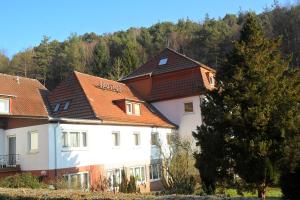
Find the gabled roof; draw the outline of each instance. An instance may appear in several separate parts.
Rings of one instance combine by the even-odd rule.
[[[173,50],[169,48],[166,48],[156,56],[150,59],[144,64],[138,68],[129,75],[123,78],[121,81],[149,75],[155,75],[187,69],[199,67],[202,67],[211,71],[215,71],[215,70],[203,64],[188,57]],[[167,59],[167,60],[166,64],[159,65],[159,64],[162,59]]]
[[[22,117],[48,117],[48,113],[44,101],[44,97],[48,91],[38,80],[21,77],[3,74],[0,73],[0,96],[10,98],[11,102],[11,113],[7,116]]]
[[[96,119],[100,120],[104,123],[125,124],[141,125],[167,127],[174,127],[174,125],[169,122],[159,113],[152,110],[150,106],[137,96],[131,88],[122,83],[78,72],[74,72],[72,76],[69,79],[74,81],[68,86],[64,85],[68,83],[62,83],[50,94],[49,99],[52,110],[53,110],[56,104],[60,102],[71,101],[70,108],[66,111],[62,110],[52,114],[56,117],[64,117],[82,119]],[[123,100],[138,102],[141,104],[141,116],[129,115],[115,103]]]

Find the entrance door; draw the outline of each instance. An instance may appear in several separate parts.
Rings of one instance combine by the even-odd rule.
[[[16,165],[16,137],[9,137],[9,150],[8,161],[8,165],[12,166]]]

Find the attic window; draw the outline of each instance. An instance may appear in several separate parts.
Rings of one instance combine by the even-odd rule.
[[[139,116],[141,114],[140,103],[136,103],[128,102],[126,104],[126,113],[130,115],[135,115]]]
[[[168,59],[169,58],[164,58],[159,61],[159,65],[165,65],[167,63]]]
[[[70,105],[70,101],[66,101],[64,107],[65,112],[67,109],[68,111],[68,109]]]
[[[57,103],[55,106],[54,110],[52,111],[57,112],[58,112],[60,107],[60,103]]]
[[[210,85],[214,86],[215,84],[215,79],[213,74],[209,74],[209,81]]]
[[[2,99],[0,99],[0,115],[1,113],[4,114],[9,114],[10,112],[10,99],[4,98]]]

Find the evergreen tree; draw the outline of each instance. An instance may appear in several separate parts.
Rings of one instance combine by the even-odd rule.
[[[247,185],[247,189],[257,189],[260,197],[264,198],[266,193],[266,188],[278,178],[279,166],[279,162],[283,155],[283,147],[286,136],[296,131],[297,127],[297,119],[293,118],[299,111],[298,103],[294,97],[296,95],[295,86],[295,82],[289,80],[291,72],[289,71],[288,62],[283,59],[279,49],[280,39],[267,39],[264,35],[262,28],[256,16],[252,14],[248,14],[240,34],[240,39],[236,42],[232,51],[227,57],[227,61],[222,66],[217,76],[219,83],[216,90],[208,94],[208,101],[203,105],[204,109],[211,108],[211,113],[204,113],[204,124],[198,129],[198,133],[194,134],[200,145],[204,145],[201,138],[210,131],[220,139],[221,150],[225,150],[224,155],[220,155],[221,161],[213,170],[220,171],[220,167],[224,166],[228,168],[227,172],[234,171]],[[205,154],[211,154],[212,147],[201,150],[196,159],[202,161]],[[214,121],[216,123],[209,122],[210,118],[219,115]]]
[[[122,169],[121,172],[121,182],[119,187],[119,191],[123,193],[127,193],[128,182],[127,177],[125,171],[125,169]]]

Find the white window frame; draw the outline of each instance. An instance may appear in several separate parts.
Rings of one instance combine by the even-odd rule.
[[[119,148],[121,145],[121,135],[119,131],[113,131],[111,135],[112,137],[112,145],[114,148]],[[113,139],[117,139],[117,144],[116,146],[116,141],[113,140]],[[112,135],[117,135],[117,137],[115,137]]]
[[[133,106],[131,102],[126,102],[125,105],[126,113],[130,115],[134,114],[133,113]],[[130,110],[127,109],[128,104],[130,106]]]
[[[11,107],[10,103],[11,99],[9,98],[0,98],[0,101],[3,101],[5,104],[5,109],[7,110],[1,111],[0,110],[0,114],[10,114],[10,105]]]
[[[133,143],[135,147],[137,147],[141,146],[141,136],[140,132],[134,132],[133,135]],[[136,135],[138,139],[138,144],[136,144]]]
[[[83,189],[88,190],[90,187],[90,173],[87,171],[83,171],[85,172],[72,173],[63,175],[63,177],[67,178],[67,180],[68,188],[70,189],[72,188],[71,177],[75,175],[80,175],[80,181],[81,189]],[[84,182],[83,178],[84,174],[87,174],[87,188],[83,188],[83,180]]]
[[[194,113],[194,105],[193,101],[187,101],[186,102],[185,101],[183,106],[184,112],[184,114],[189,114]],[[186,104],[190,104],[191,102],[192,106],[192,111],[186,111],[185,106]]]
[[[209,84],[213,86],[215,85],[215,78],[213,74],[209,74],[209,79],[208,77],[209,81]]]
[[[151,135],[150,142],[151,146],[156,147],[158,146],[160,141],[159,140],[159,133],[157,132],[152,132]],[[152,138],[153,137],[151,136],[156,134],[157,135],[156,139],[157,138],[156,144],[153,144]]]
[[[63,130],[61,136],[61,143],[62,151],[82,150],[87,150],[88,148],[88,131],[70,130]],[[79,137],[77,143],[78,141],[79,145],[80,146],[76,147],[71,146],[71,134],[73,133],[79,133]],[[84,143],[83,136],[85,133],[85,145]],[[68,140],[66,141],[65,139],[66,139]],[[67,146],[64,145],[67,144]],[[66,138],[64,138],[65,137],[66,135]]]
[[[149,176],[150,182],[161,180],[162,175],[162,171],[161,164],[159,163],[155,163],[157,164],[151,164],[149,167]],[[156,168],[157,172],[157,178],[153,178],[154,167]]]
[[[28,134],[28,152],[31,153],[38,153],[39,151],[39,135],[38,131],[29,131]],[[35,134],[36,134],[37,139],[36,144],[37,142],[36,148],[32,148],[32,138],[33,140],[32,135]]]
[[[134,176],[137,183],[138,184],[145,183],[147,179],[146,172],[146,166],[132,166],[129,171],[130,171],[129,175],[132,176]],[[144,178],[140,177],[142,179],[136,179],[138,178],[137,175],[136,170],[138,167],[139,171],[143,177]],[[143,172],[143,176],[142,174]]]
[[[133,114],[139,116],[141,115],[141,104],[139,103],[133,103],[133,109],[134,107]],[[136,107],[138,107],[138,114],[136,111]]]

